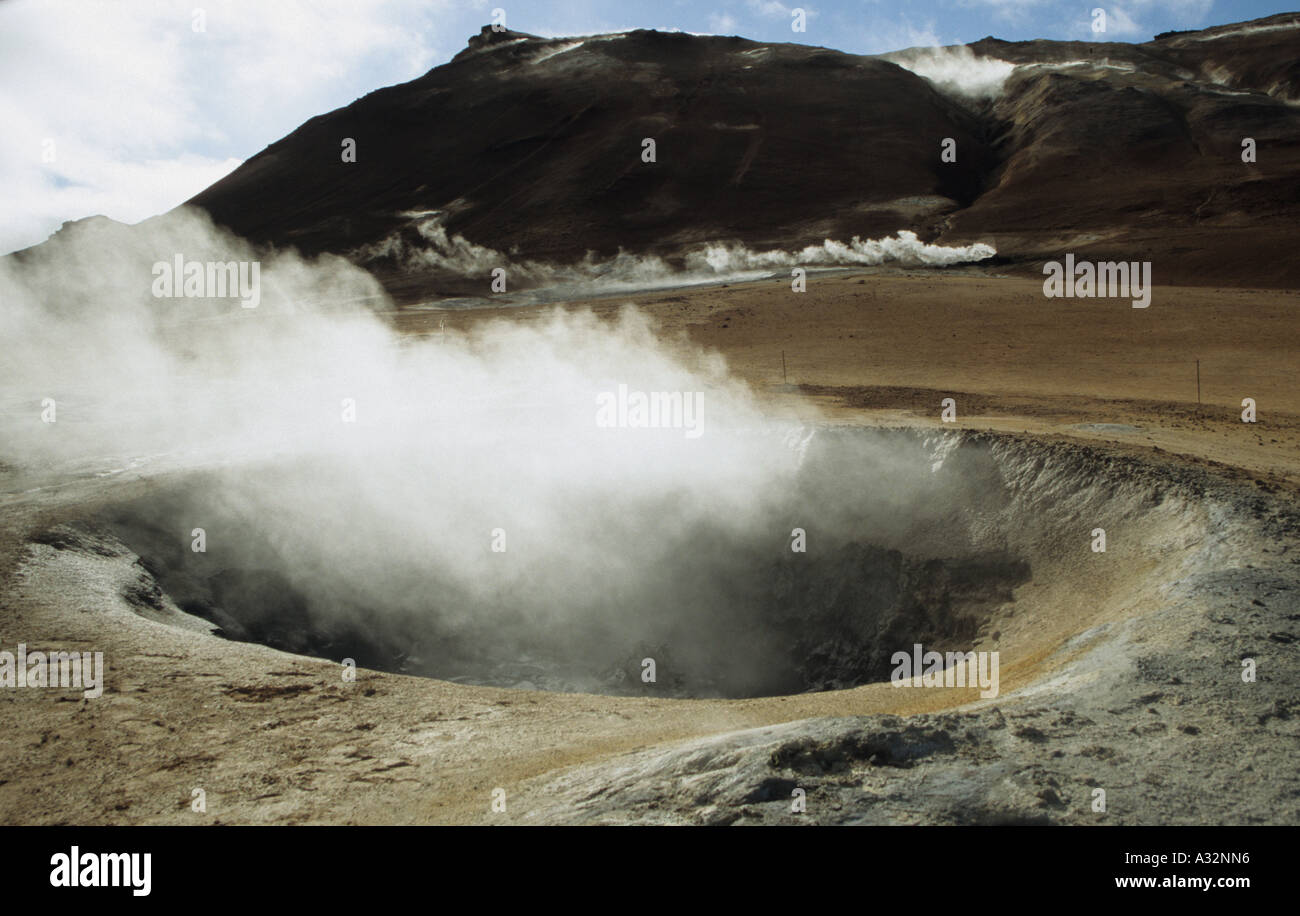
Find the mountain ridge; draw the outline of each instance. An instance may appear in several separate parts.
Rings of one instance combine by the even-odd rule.
[[[558,264],[627,252],[672,259],[695,246],[719,241],[790,250],[832,239],[889,237],[904,229],[940,245],[992,244],[1012,271],[1072,250],[1079,258],[1153,260],[1157,282],[1293,287],[1300,279],[1285,236],[1300,214],[1300,13],[1289,13],[1197,31],[1165,33],[1145,43],[981,40],[970,45],[863,55],[798,44],[647,30],[558,38],[484,28],[451,60],[406,83],[382,88],[306,122],[185,203],[256,244],[346,255],[372,270],[402,300],[464,287],[457,280],[381,252],[429,244],[419,225],[432,218],[446,236],[511,257]],[[995,95],[963,94],[959,82],[990,63],[1008,70]],[[356,144],[356,162],[344,162],[340,146],[349,138]],[[1257,162],[1242,162],[1247,137],[1257,146]],[[927,70],[929,55],[958,82]],[[941,161],[945,143],[955,143],[956,162]],[[655,141],[655,161],[643,161],[645,140]]]

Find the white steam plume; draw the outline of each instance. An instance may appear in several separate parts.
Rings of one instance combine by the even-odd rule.
[[[895,237],[876,240],[863,240],[855,236],[848,244],[827,239],[821,246],[809,246],[794,252],[778,250],[757,252],[738,244],[714,244],[688,256],[687,265],[704,266],[719,274],[742,270],[813,265],[823,266],[900,264],[906,266],[946,266],[980,261],[994,256],[997,250],[983,242],[965,246],[940,246],[921,242],[915,232],[900,230]]]
[[[602,628],[632,647],[650,624],[708,618],[728,580],[709,564],[710,550],[761,529],[778,554],[791,526],[757,524],[790,489],[802,455],[791,425],[766,421],[747,388],[730,377],[722,358],[681,340],[663,340],[649,320],[630,310],[613,322],[559,310],[538,321],[486,324],[471,333],[403,340],[361,302],[385,301],[372,277],[341,259],[263,258],[260,306],[244,310],[237,299],[153,297],[155,262],[255,259],[259,254],[192,213],[121,231],[70,233],[23,262],[0,261],[0,331],[7,343],[0,369],[0,461],[30,484],[122,470],[162,480],[175,470],[194,471],[175,506],[149,522],[189,562],[253,565],[311,602],[313,615],[344,618],[366,608],[368,627],[401,641],[423,620],[442,647],[458,633],[494,632],[503,648],[512,639],[552,640],[576,652]],[[660,428],[598,425],[598,398],[622,385],[632,390],[698,396],[697,437],[669,423]],[[199,526],[207,531],[207,554],[188,553],[189,532]],[[693,569],[670,568],[669,557],[692,556]],[[496,528],[505,533],[506,551],[490,550]],[[47,398],[57,406],[54,422],[42,422]],[[356,420],[346,422],[344,400],[352,403]],[[735,665],[762,665],[754,653]],[[270,586],[257,594],[271,606]]]
[[[915,73],[930,82],[941,92],[964,99],[977,101],[994,99],[1000,95],[1006,80],[1015,68],[1015,64],[995,58],[978,56],[965,44],[943,47],[915,48],[886,54],[881,57]]]
[[[848,243],[829,239],[796,251],[751,249],[738,242],[713,242],[685,252],[683,268],[676,267],[660,256],[623,253],[602,260],[589,251],[584,259],[570,265],[515,258],[447,232],[439,215],[418,217],[413,223],[422,243],[414,246],[396,235],[352,253],[363,264],[390,257],[410,269],[428,269],[466,278],[488,278],[494,268],[507,267],[512,283],[563,290],[577,295],[649,288],[656,286],[751,279],[763,276],[773,270],[802,266],[875,266],[890,263],[905,266],[945,266],[982,261],[996,255],[995,247],[981,242],[964,246],[944,246],[921,242],[914,232],[902,229],[893,237],[863,240],[855,235]]]

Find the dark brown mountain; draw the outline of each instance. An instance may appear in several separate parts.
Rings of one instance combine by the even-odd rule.
[[[338,251],[377,241],[408,226],[411,211],[441,211],[447,229],[476,243],[532,259],[570,261],[590,250],[609,256],[619,249],[667,254],[692,243],[728,238],[768,247],[859,235],[875,237],[911,227],[932,236],[942,228],[941,212],[966,206],[979,196],[997,160],[980,119],[912,73],[885,61],[809,47],[645,31],[578,40],[549,40],[486,30],[461,54],[417,80],[370,94],[352,105],[310,121],[192,200],[221,222],[256,240],[295,245],[306,251]],[[957,165],[940,163],[937,145],[941,137],[955,137],[963,153]],[[342,139],[357,140],[357,163],[341,162]],[[656,141],[655,163],[641,158],[646,137]],[[911,197],[934,201],[920,216]]]
[[[1035,41],[1012,43],[987,38],[969,47],[975,56],[1016,65],[995,99],[971,99],[884,59],[806,46],[645,31],[564,40],[483,29],[455,59],[408,83],[377,91],[306,123],[191,200],[232,230],[257,242],[363,258],[403,300],[455,289],[454,281],[361,251],[391,237],[425,245],[413,227],[435,211],[447,231],[515,258],[563,263],[622,250],[671,256],[708,240],[739,240],[754,248],[785,248],[913,230],[928,242],[994,244],[1003,269],[1036,271],[1044,259],[1072,251],[1081,258],[1152,260],[1156,281],[1288,287],[1300,280],[1289,237],[1300,211],[1300,14],[1285,14],[1249,23],[1164,35],[1144,44]],[[944,138],[957,141],[957,162],[940,161]],[[357,162],[341,159],[344,138],[356,140]],[[1257,162],[1241,160],[1246,137],[1256,142]],[[645,137],[656,142],[656,162],[641,159]]]
[[[1300,14],[1286,14],[1255,22],[1190,33],[1173,33],[1142,45],[981,41],[971,47],[975,52],[1020,64],[986,115],[999,131],[995,143],[1000,162],[985,192],[970,206],[954,216],[945,240],[978,237],[992,242],[1004,256],[1043,257],[1068,245],[1075,252],[1153,261],[1158,276],[1195,282],[1272,286],[1295,286],[1300,276],[1288,239],[1300,212]],[[1255,140],[1257,162],[1243,163],[1243,139]]]

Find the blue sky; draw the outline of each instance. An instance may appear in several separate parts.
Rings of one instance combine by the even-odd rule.
[[[918,44],[953,44],[973,41],[991,34],[1008,40],[1090,38],[1090,10],[1100,6],[1110,13],[1109,39],[1142,42],[1165,30],[1197,28],[1262,17],[1296,8],[1261,0],[1128,0],[1116,3],[1049,0],[829,0],[820,3],[777,0],[635,0],[613,3],[596,0],[578,0],[567,3],[531,3],[515,7],[497,1],[491,6],[506,8],[510,27],[539,34],[561,34],[632,27],[679,28],[686,31],[735,34],[766,41],[792,40],[790,11],[797,6],[809,13],[806,42],[858,53],[880,53]]]
[[[65,220],[102,213],[130,223],[169,209],[213,182],[312,116],[347,104],[374,89],[414,78],[454,55],[500,7],[510,28],[550,36],[641,28],[674,29],[821,45],[857,53],[878,53],[910,46],[970,42],[990,34],[1008,40],[1090,38],[1090,10],[1099,5],[1108,11],[1109,40],[1144,41],[1163,30],[1200,28],[1288,11],[1288,6],[1257,0],[1139,0],[1075,2],[1056,0],[825,0],[794,4],[776,0],[404,0],[5,0],[0,7],[0,173],[0,253],[41,241]],[[807,31],[797,36],[790,30],[794,5],[807,11]]]

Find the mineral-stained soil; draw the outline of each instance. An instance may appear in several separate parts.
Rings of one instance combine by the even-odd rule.
[[[895,688],[885,681],[848,689],[734,700],[574,694],[470,686],[363,669],[348,683],[335,663],[214,636],[209,623],[181,611],[135,552],[82,521],[173,482],[134,475],[56,477],[36,470],[3,469],[0,613],[6,644],[105,652],[105,694],[90,701],[74,691],[1,690],[0,819],[7,823],[631,823],[1294,823],[1300,820],[1294,750],[1297,732],[1295,639],[1300,638],[1300,413],[1294,369],[1297,330],[1290,293],[1160,287],[1148,311],[1104,299],[1046,303],[1029,280],[869,272],[816,279],[804,295],[782,282],[636,297],[670,340],[681,334],[721,351],[778,416],[795,402],[820,404],[828,427],[914,428],[887,435],[948,435],[964,450],[992,450],[996,482],[1008,496],[983,530],[1042,550],[978,633],[976,647],[1001,653],[1001,695],[991,699],[965,688]],[[1087,520],[1097,510],[1114,512],[1108,553],[1096,555],[1049,519]],[[393,319],[411,335],[502,315],[422,312]],[[1194,367],[1182,355],[1202,354],[1203,404],[1196,405]],[[939,400],[956,398],[958,422],[941,424]],[[1239,401],[1257,398],[1258,423],[1241,422]],[[206,791],[207,813],[191,810],[193,789]],[[1031,497],[1041,510],[1004,514]],[[496,788],[504,790],[505,812],[491,810]],[[598,312],[620,308],[627,298],[596,304]],[[515,310],[509,320],[532,321],[535,311]],[[800,788],[807,810],[791,811]]]

